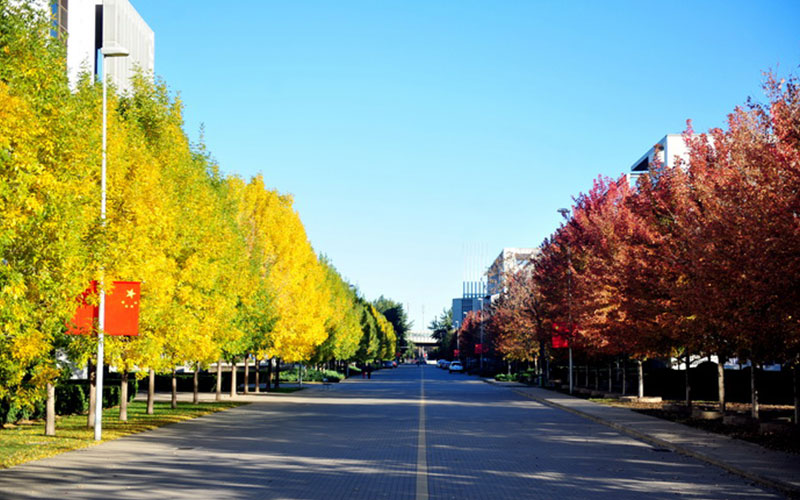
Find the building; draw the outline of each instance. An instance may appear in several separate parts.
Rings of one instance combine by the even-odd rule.
[[[453,323],[454,330],[458,330],[469,312],[481,310],[487,297],[487,289],[486,282],[482,280],[480,281],[471,281],[463,282],[462,287],[462,297],[452,299]]]
[[[126,57],[107,58],[108,73],[112,82],[122,94],[131,90],[130,80],[138,66],[145,74],[152,76],[154,71],[154,33],[128,0],[57,0],[50,6],[53,19],[52,35],[66,37],[67,53],[67,70],[70,83],[74,89],[83,72],[98,75],[100,71],[99,50],[104,46],[122,46],[131,53]],[[40,0],[40,8],[47,9],[48,2]]]
[[[515,273],[532,265],[533,260],[539,252],[539,248],[504,248],[490,266],[487,272],[487,294],[493,300],[503,292],[505,288],[505,277],[510,273]]]
[[[669,168],[674,167],[677,159],[688,160],[688,149],[681,134],[668,134],[653,146],[632,165],[628,178],[631,185],[635,186],[639,177],[648,173],[653,165],[660,163]]]

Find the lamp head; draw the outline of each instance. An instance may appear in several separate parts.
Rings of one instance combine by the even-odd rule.
[[[105,47],[101,48],[101,54],[105,57],[127,57],[130,53],[126,48],[116,45]]]

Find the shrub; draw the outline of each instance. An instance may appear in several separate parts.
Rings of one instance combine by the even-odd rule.
[[[345,376],[335,370],[319,370],[309,369],[303,372],[303,381],[308,382],[322,382],[325,378],[329,382],[340,382]],[[292,368],[294,369],[280,371],[280,380],[283,382],[298,382],[298,376],[299,368]]]

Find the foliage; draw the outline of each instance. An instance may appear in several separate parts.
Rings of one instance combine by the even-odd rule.
[[[68,368],[84,367],[96,350],[95,338],[64,335],[79,296],[92,279],[101,279],[108,291],[113,280],[141,281],[139,337],[106,337],[106,363],[141,378],[151,369],[163,374],[185,364],[202,367],[222,357],[231,360],[250,354],[280,357],[289,362],[308,360],[322,361],[387,358],[395,354],[397,328],[355,292],[328,260],[315,255],[291,197],[268,188],[260,175],[247,181],[223,174],[203,144],[191,144],[183,129],[183,102],[169,91],[166,83],[149,75],[135,75],[130,93],[119,95],[111,86],[108,103],[107,192],[108,204],[106,224],[100,223],[101,84],[88,75],[72,90],[66,81],[64,41],[47,36],[51,25],[46,13],[27,2],[0,1],[0,213],[0,390],[0,406],[19,415],[33,415],[41,406],[48,382],[62,387]],[[82,406],[80,395],[61,391],[62,404]]]
[[[405,346],[408,344],[407,335],[414,323],[408,319],[407,314],[402,304],[391,299],[381,296],[372,303],[375,309],[383,315],[391,323],[398,342],[398,346]]]
[[[764,85],[768,103],[749,102],[729,115],[727,128],[696,134],[689,124],[684,135],[689,157],[668,168],[658,147],[649,171],[633,189],[625,179],[598,178],[589,192],[577,196],[569,218],[543,243],[530,275],[507,276],[507,289],[491,307],[491,328],[498,350],[511,360],[525,360],[536,353],[558,325],[568,325],[571,348],[584,358],[618,356],[642,358],[690,353],[748,358],[756,362],[795,363],[800,352],[800,282],[800,195],[800,86],[796,77],[781,81],[769,74]],[[480,319],[473,316],[462,328],[462,341],[472,342]]]

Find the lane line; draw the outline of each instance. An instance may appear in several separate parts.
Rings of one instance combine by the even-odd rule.
[[[421,367],[420,389],[419,418],[417,453],[416,490],[416,500],[428,500],[429,496],[428,485],[428,471],[427,462],[426,439],[425,402],[424,367]]]

